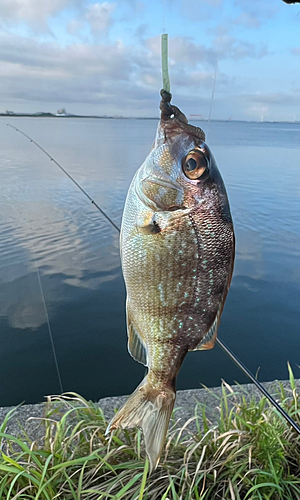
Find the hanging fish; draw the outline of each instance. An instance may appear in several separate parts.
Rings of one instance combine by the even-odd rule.
[[[161,119],[153,149],[137,173],[129,189],[123,220],[124,236],[122,246],[124,250],[123,268],[128,294],[128,310],[127,314],[129,349],[135,359],[148,366],[148,375],[111,422],[106,432],[119,427],[141,426],[144,432],[146,447],[152,469],[158,464],[171,412],[174,405],[176,376],[187,351],[213,348],[215,341],[270,402],[296,432],[300,435],[300,427],[283,409],[237,357],[217,336],[218,325],[230,283],[234,257],[234,237],[229,205],[225,189],[214,159],[205,143],[205,136],[202,130],[188,124],[185,115],[177,108],[170,104],[171,94],[162,90]],[[44,148],[28,135],[12,125],[8,124],[42,151],[58,166],[112,225],[119,232],[118,227],[102,209],[66,170]],[[167,87],[168,74],[163,86]],[[154,236],[145,239],[141,235]]]
[[[145,378],[110,422],[107,432],[120,428],[141,427],[143,432],[151,469],[157,468],[171,414],[174,406],[176,378],[181,365],[188,351],[208,349],[213,347],[232,275],[234,258],[234,232],[226,190],[214,158],[205,142],[205,136],[202,130],[189,124],[184,114],[176,107],[170,104],[171,94],[161,90],[161,117],[153,148],[135,175],[129,188],[124,210],[121,231],[121,255],[123,272],[127,291],[127,315],[128,349],[133,358],[148,367],[148,372]]]

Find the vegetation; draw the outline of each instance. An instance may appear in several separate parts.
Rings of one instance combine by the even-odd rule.
[[[0,499],[11,500],[20,499],[51,500],[55,499],[72,500],[124,499],[131,500],[220,500],[274,500],[300,500],[300,438],[269,405],[264,398],[258,402],[248,401],[223,382],[223,394],[218,402],[219,418],[216,426],[207,420],[204,406],[197,404],[194,417],[180,428],[174,419],[167,439],[165,453],[157,470],[148,476],[148,462],[145,458],[140,430],[118,431],[109,438],[105,437],[106,421],[99,406],[73,393],[49,399],[46,408],[45,416],[42,421],[45,431],[42,443],[32,441],[25,432],[20,430],[21,437],[17,438],[5,433],[10,413],[0,427],[2,457],[0,457]],[[286,391],[279,384],[277,397],[288,413],[300,424],[299,398],[293,376],[290,370],[290,390]]]

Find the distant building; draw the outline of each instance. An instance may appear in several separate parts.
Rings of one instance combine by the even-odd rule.
[[[12,111],[6,110],[6,115],[13,115],[16,114]]]
[[[189,115],[191,119],[203,120],[203,116],[200,114],[191,114]]]
[[[62,108],[62,109],[57,110],[56,116],[67,116],[66,108]]]

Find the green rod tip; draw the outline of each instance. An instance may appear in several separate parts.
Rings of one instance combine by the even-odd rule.
[[[161,45],[162,65],[163,89],[168,92],[170,93],[170,83],[168,69],[168,34],[162,34],[161,39]]]

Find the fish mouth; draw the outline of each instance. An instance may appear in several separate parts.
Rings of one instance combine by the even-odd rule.
[[[141,180],[142,185],[145,182],[150,182],[150,183],[158,185],[162,187],[166,187],[168,189],[174,189],[178,191],[178,192],[182,192],[182,187],[178,182],[174,181],[173,181],[169,178],[165,178],[162,176],[158,177],[150,175]]]
[[[182,198],[182,186],[169,178],[159,177],[149,175],[136,184],[136,193],[142,203],[155,212],[160,211],[170,211],[181,210],[186,208],[177,200]],[[169,203],[165,203],[163,200],[167,194],[173,200]],[[157,190],[161,188],[160,192]]]

